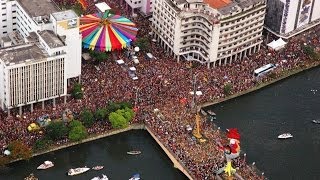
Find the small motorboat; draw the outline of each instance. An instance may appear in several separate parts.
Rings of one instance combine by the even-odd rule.
[[[316,124],[320,124],[320,120],[312,120],[312,122]]]
[[[134,174],[129,180],[140,180],[140,174],[136,173],[138,174]]]
[[[291,138],[294,136],[290,133],[284,133],[280,135],[279,134],[278,139],[286,139]]]
[[[141,154],[141,151],[128,151],[127,154],[132,155],[137,155]]]
[[[108,177],[106,175],[102,174],[102,177],[97,176],[97,177],[92,178],[91,180],[108,180]]]
[[[90,168],[84,167],[79,167],[81,168],[69,169],[69,170],[67,174],[70,176],[72,176],[76,175],[81,174],[90,170]]]
[[[97,171],[103,169],[105,167],[103,166],[95,166],[93,167],[92,168],[92,169]]]
[[[38,170],[42,170],[50,168],[54,166],[53,162],[49,161],[44,161],[44,163],[37,167]]]

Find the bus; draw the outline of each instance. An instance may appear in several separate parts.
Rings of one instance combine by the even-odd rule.
[[[254,71],[254,77],[259,77],[266,74],[267,73],[273,70],[276,66],[274,64],[270,63],[270,64],[265,65],[255,70]]]

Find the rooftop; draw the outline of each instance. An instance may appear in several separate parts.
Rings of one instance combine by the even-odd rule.
[[[29,61],[42,59],[48,57],[43,52],[37,45],[33,44],[29,44],[25,45],[21,45],[7,48],[0,49],[0,60],[4,61],[6,65],[9,65],[11,63],[17,64],[19,63],[28,62]]]
[[[48,17],[51,13],[59,11],[58,7],[50,0],[17,0],[18,2],[30,16],[34,17],[43,16],[47,15]]]
[[[55,48],[64,46],[64,44],[59,37],[55,34],[54,33],[53,31],[45,30],[40,32],[39,33],[39,34],[42,38],[47,44],[50,48]]]
[[[94,5],[102,12],[104,12],[111,9],[108,5],[108,4],[104,2],[100,2],[102,3],[98,3]]]
[[[226,6],[232,2],[231,0],[204,0],[203,2],[207,4],[211,7],[215,9],[218,9]]]
[[[79,16],[72,10],[65,10],[67,11],[56,12],[52,13],[52,16],[57,20],[55,21],[60,21],[72,19],[76,18]]]

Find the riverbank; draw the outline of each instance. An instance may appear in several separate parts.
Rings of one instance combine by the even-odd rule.
[[[306,67],[299,68],[291,70],[289,70],[285,72],[283,72],[283,75],[281,75],[278,77],[269,81],[259,84],[256,86],[244,91],[237,93],[231,95],[224,98],[219,99],[209,102],[203,103],[200,105],[198,105],[202,108],[205,108],[209,106],[210,106],[233,99],[237,97],[243,96],[261,89],[286,79],[301,72],[315,68],[319,66],[320,64],[320,62],[316,61],[314,63],[310,65],[306,65]]]
[[[51,146],[48,150],[37,152],[32,154],[32,157],[34,157],[48,153],[74,146],[88,142],[114,135],[133,130],[146,130],[152,138],[153,138],[166,154],[169,158],[173,164],[173,166],[182,172],[187,178],[191,180],[195,179],[188,171],[188,170],[178,159],[170,149],[169,149],[158,139],[156,135],[152,130],[152,129],[148,127],[144,124],[136,123],[137,124],[132,124],[127,127],[128,128],[120,129],[113,129],[103,133],[99,134],[92,134],[87,138],[81,141],[67,143],[60,146],[55,145]],[[13,163],[24,159],[16,159],[12,161],[9,163]]]
[[[87,138],[84,140],[77,142],[67,143],[60,146],[56,145],[53,146],[49,149],[45,151],[38,152],[33,154],[33,157],[36,156],[55,151],[80,144],[106,137],[132,130],[141,129],[147,130],[148,132],[160,146],[164,151],[173,163],[175,168],[179,169],[182,172],[190,179],[195,179],[191,173],[189,173],[188,169],[183,165],[175,155],[175,154],[168,149],[161,141],[162,140],[158,139],[156,133],[152,133],[151,128],[146,128],[144,124],[131,124],[130,126],[124,129],[114,129],[98,134],[92,134]],[[291,76],[306,70],[313,68],[318,67],[320,63],[316,62],[316,63],[310,65],[303,68],[296,69],[292,71],[288,71],[287,73],[280,77],[272,80],[265,83],[260,84],[257,86],[248,90],[244,91],[240,93],[234,94],[226,98],[221,99],[211,102],[202,104],[202,107],[205,107],[216,104],[250,93],[270,85],[277,82],[285,79]],[[20,159],[12,161],[13,162],[17,161]]]

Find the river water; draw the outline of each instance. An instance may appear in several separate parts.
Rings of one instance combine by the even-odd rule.
[[[293,179],[298,180],[319,180],[320,176],[320,124],[315,124],[310,121],[314,119],[320,119],[320,69],[316,68],[299,74],[255,92],[239,97],[211,107],[217,114],[217,119],[216,124],[223,129],[235,127],[239,129],[241,135],[241,147],[247,154],[247,159],[250,163],[255,162],[257,167],[264,172],[268,179],[275,180]],[[293,139],[281,140],[277,139],[277,136],[288,131],[293,135]]]
[[[134,173],[140,173],[142,179],[151,180],[183,180],[187,179],[181,172],[174,168],[170,160],[158,145],[146,131],[142,130],[134,130],[127,132],[86,143],[71,147],[61,150],[32,158],[30,161],[23,161],[15,163],[9,166],[9,168],[0,171],[0,180],[21,180],[32,172],[41,180],[89,180],[96,176],[107,175],[112,180],[124,180],[129,179]],[[66,175],[66,172],[71,168],[87,166],[92,167],[98,165],[106,166],[101,171],[96,171],[91,170],[83,174],[71,177]],[[49,169],[40,171],[35,169],[46,160],[50,160],[54,162],[55,166]],[[139,155],[135,156],[125,154],[126,152],[132,150],[139,150],[143,152]]]

